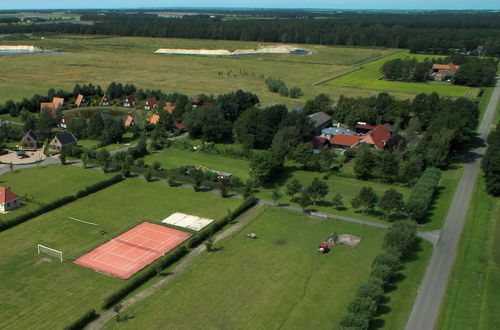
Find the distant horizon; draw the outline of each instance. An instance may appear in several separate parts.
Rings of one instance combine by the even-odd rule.
[[[80,0],[49,0],[45,1],[33,0],[19,0],[15,1],[1,1],[8,3],[0,4],[0,11],[24,10],[108,10],[112,9],[121,10],[238,10],[336,10],[354,11],[358,10],[397,11],[425,11],[448,10],[479,11],[495,11],[500,10],[500,0],[478,0],[472,3],[467,0],[417,0],[410,2],[403,2],[399,0],[387,0],[383,1],[373,0],[309,0],[305,7],[303,1],[295,0],[262,0],[240,1],[236,6],[233,0],[136,0],[88,0],[84,2]]]

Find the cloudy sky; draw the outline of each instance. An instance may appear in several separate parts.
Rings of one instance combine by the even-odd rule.
[[[479,0],[475,1],[465,0],[416,0],[412,1],[392,0],[301,0],[242,0],[238,1],[230,0],[121,0],[48,0],[44,1],[38,0],[0,0],[0,10],[15,9],[47,9],[62,8],[66,9],[85,8],[134,8],[157,7],[168,8],[174,7],[213,8],[217,7],[248,8],[297,8],[352,9],[475,9],[479,10],[484,9],[500,9],[500,0]]]

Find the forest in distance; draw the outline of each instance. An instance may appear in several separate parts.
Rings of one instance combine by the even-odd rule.
[[[0,34],[41,33],[101,34],[106,35],[184,38],[294,43],[402,48],[406,48],[415,53],[445,54],[464,53],[475,55],[500,56],[500,13],[477,11],[468,12],[456,11],[416,12],[403,13],[397,12],[342,12],[338,13],[287,11],[262,11],[245,13],[221,12],[210,14],[199,13],[176,16],[162,16],[159,12],[147,11],[93,10],[95,11],[71,11],[81,15],[80,20],[92,24],[77,24],[60,21],[55,24],[44,24],[48,22],[19,23],[8,16],[2,19],[4,24],[0,24]],[[226,19],[230,15],[234,15],[233,19]]]

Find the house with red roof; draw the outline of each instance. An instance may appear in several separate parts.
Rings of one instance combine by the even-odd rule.
[[[157,102],[156,98],[149,98],[145,100],[144,110],[146,110],[157,109],[158,107],[158,100]]]
[[[330,138],[330,143],[333,147],[346,149],[347,148],[352,148],[358,145],[362,137],[358,135],[338,134]]]
[[[457,72],[460,67],[459,65],[456,65],[452,63],[447,63],[449,64],[433,64],[433,66],[430,74],[432,79],[438,81],[445,81],[451,79],[456,72]]]
[[[89,101],[86,99],[84,95],[80,94],[79,94],[76,99],[75,104],[78,107],[83,106],[87,106],[89,105]]]
[[[130,95],[124,99],[123,106],[126,107],[134,107],[136,104],[136,100],[134,96]]]
[[[8,189],[4,187],[0,187],[0,212],[5,212],[13,210],[21,206],[20,197],[19,197]]]
[[[388,129],[383,125],[381,124],[377,126],[365,136],[362,136],[359,142],[361,144],[366,144],[371,145],[380,150],[384,148],[386,144],[392,137],[392,135]]]
[[[172,114],[175,109],[175,106],[170,102],[166,102],[164,105],[163,109],[169,113]]]
[[[156,114],[152,115],[148,120],[148,122],[155,125],[158,124],[159,120],[160,120],[160,116]]]
[[[53,98],[52,102],[44,102],[40,103],[40,112],[44,111],[48,111],[50,113],[51,117],[55,118],[56,116],[56,111],[62,107],[64,103],[64,99],[63,98],[53,97]]]
[[[130,115],[128,115],[125,121],[124,126],[127,127],[134,126],[136,125],[136,121],[135,121],[134,117],[133,117]]]

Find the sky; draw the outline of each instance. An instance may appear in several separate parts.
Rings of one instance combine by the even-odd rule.
[[[301,8],[336,9],[450,9],[473,9],[477,10],[492,9],[500,9],[500,0],[479,0],[475,1],[465,0],[415,0],[411,1],[405,0],[242,0],[238,1],[230,0],[84,0],[4,0],[0,0],[0,10],[23,9],[70,9],[93,8],[147,8],[151,7],[172,8],[178,8],[182,7],[191,8],[218,8],[222,7],[241,8]]]

